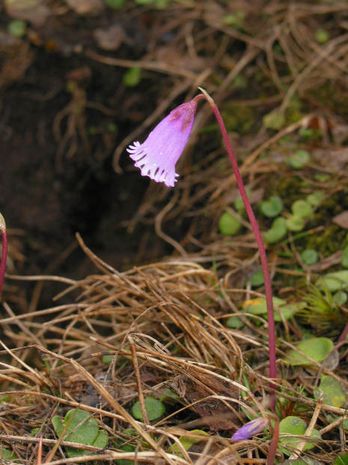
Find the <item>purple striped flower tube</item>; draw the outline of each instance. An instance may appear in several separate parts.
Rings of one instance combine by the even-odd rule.
[[[187,143],[192,130],[197,104],[197,100],[192,100],[177,107],[168,114],[150,133],[143,143],[136,141],[127,148],[131,159],[136,163],[133,165],[141,170],[141,176],[147,176],[157,182],[162,182],[169,187],[173,187],[179,175],[175,172],[175,166],[183,151]]]

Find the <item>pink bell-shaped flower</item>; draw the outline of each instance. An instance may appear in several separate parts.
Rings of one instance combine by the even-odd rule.
[[[179,175],[175,172],[175,166],[183,151],[189,138],[193,125],[197,103],[194,99],[175,108],[151,131],[147,138],[142,144],[137,141],[127,148],[131,158],[135,163],[135,167],[140,168],[142,176],[148,176],[153,180],[157,182],[162,182],[169,187],[173,187]]]

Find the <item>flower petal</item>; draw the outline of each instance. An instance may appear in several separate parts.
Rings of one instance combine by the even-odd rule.
[[[268,420],[264,418],[257,418],[245,424],[234,433],[231,438],[234,441],[239,441],[248,439],[257,434],[263,431],[263,430],[266,426],[268,424]]]
[[[157,182],[163,182],[169,187],[173,187],[179,175],[175,172],[175,166],[185,147],[191,132],[193,126],[196,107],[197,103],[193,100],[177,107],[158,124],[150,133],[147,138],[142,144],[137,141],[130,145],[127,149],[131,159],[135,161],[134,166],[140,169],[142,176],[147,176]]]

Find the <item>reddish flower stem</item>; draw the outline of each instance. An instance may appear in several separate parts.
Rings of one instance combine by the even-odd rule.
[[[264,283],[268,317],[269,371],[269,377],[271,380],[277,377],[276,352],[276,334],[273,304],[272,287],[265,248],[261,233],[254,213],[250,203],[238,165],[237,159],[234,152],[221,114],[213,99],[208,95],[204,89],[200,89],[202,93],[193,99],[197,102],[205,98],[208,102],[218,123],[225,147],[231,162],[237,185],[247,213],[257,244],[259,251],[261,265],[264,278]],[[267,465],[273,465],[278,445],[279,437],[279,426],[277,418],[275,425],[267,459]],[[271,409],[275,413],[276,396],[275,385],[271,382]]]
[[[260,258],[264,280],[265,293],[267,306],[268,322],[269,356],[269,377],[272,379],[277,377],[276,354],[276,332],[275,328],[271,281],[265,248],[261,233],[247,194],[242,177],[240,173],[237,161],[221,114],[213,99],[203,89],[199,89],[203,92],[194,99],[198,101],[205,97],[208,102],[218,123],[225,147],[232,165],[238,188],[246,210],[257,244],[259,250]],[[273,393],[272,410],[275,405],[274,384],[273,386]]]
[[[267,461],[267,465],[273,465],[275,460],[276,455],[278,446],[280,430],[279,432],[279,422],[277,417],[276,416],[272,434],[272,438],[268,452]]]
[[[0,227],[2,243],[1,255],[0,268],[0,296],[1,296],[3,288],[5,276],[7,259],[8,251],[8,246],[7,235],[6,224],[4,219],[2,215],[0,213]]]
[[[338,339],[338,343],[344,342],[348,335],[348,324],[347,322],[343,330]]]

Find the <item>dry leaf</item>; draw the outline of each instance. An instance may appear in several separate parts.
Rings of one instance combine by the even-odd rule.
[[[85,15],[94,14],[99,12],[103,9],[104,5],[102,1],[103,0],[66,0],[66,2],[77,14],[81,15]]]
[[[5,33],[0,32],[0,54],[2,58],[2,61],[0,69],[0,88],[5,87],[21,79],[32,62],[33,60],[33,53],[30,49],[29,45]]]
[[[23,20],[29,21],[36,26],[40,26],[44,24],[47,18],[50,16],[51,12],[44,0],[5,0],[5,6],[7,14],[11,17]]]
[[[120,26],[114,25],[109,28],[105,29],[98,28],[94,32],[94,36],[97,42],[99,47],[104,50],[113,51],[117,50],[124,40],[125,36],[123,30]]]
[[[341,213],[333,218],[333,222],[342,228],[347,229],[348,229],[348,211],[345,211]]]

